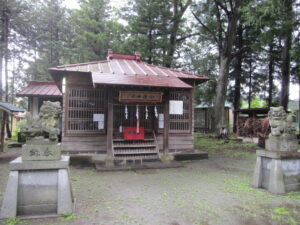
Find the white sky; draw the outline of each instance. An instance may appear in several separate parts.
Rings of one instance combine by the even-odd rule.
[[[78,4],[77,0],[64,0],[64,5],[68,8],[79,8],[79,4]]]
[[[299,93],[299,85],[291,84],[290,85],[290,94],[289,98],[295,100],[300,98]],[[79,4],[78,4],[77,0],[64,0],[66,8],[79,8]],[[111,0],[111,4],[116,7],[121,5],[123,1],[124,4],[124,0]],[[279,83],[278,84],[279,86]]]

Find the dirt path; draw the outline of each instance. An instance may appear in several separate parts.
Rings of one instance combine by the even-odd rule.
[[[71,167],[71,174],[72,184],[76,201],[76,214],[63,218],[56,218],[29,220],[27,224],[34,225],[51,225],[55,224],[64,225],[70,224],[75,225],[198,225],[235,225],[288,224],[295,225],[300,224],[300,193],[294,193],[284,196],[274,196],[262,190],[252,188],[251,183],[256,154],[252,153],[235,154],[233,158],[225,155],[212,153],[208,160],[189,162],[184,162],[185,168],[113,172],[99,172],[91,167]],[[0,162],[0,194],[4,192],[8,173],[8,162]],[[0,196],[0,203],[3,197]]]

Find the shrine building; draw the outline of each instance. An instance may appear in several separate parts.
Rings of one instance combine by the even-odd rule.
[[[157,159],[174,152],[192,152],[194,148],[193,135],[194,131],[193,124],[193,103],[195,86],[210,79],[201,75],[153,65],[142,61],[139,52],[132,55],[117,54],[108,49],[107,60],[58,66],[49,69],[50,73],[62,94],[63,113],[62,118],[62,148],[64,152],[72,154],[81,153],[106,154],[107,159],[124,161],[129,160],[138,160],[145,161],[149,159]]]

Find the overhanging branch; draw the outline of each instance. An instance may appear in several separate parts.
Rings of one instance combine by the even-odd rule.
[[[204,29],[212,36],[214,41],[218,44],[219,42],[218,38],[216,36],[209,27],[208,27],[202,22],[200,18],[196,16],[194,12],[192,12],[192,13],[195,18]]]

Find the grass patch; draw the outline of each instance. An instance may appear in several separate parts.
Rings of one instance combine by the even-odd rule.
[[[278,207],[270,210],[271,217],[272,219],[280,222],[281,223],[286,223],[290,225],[299,225],[299,221],[298,210],[291,210],[284,207]]]
[[[225,179],[224,182],[225,186],[224,191],[225,193],[242,194],[249,194],[259,196],[265,196],[272,197],[272,195],[266,192],[256,188],[253,188],[250,183],[251,182],[239,182],[235,180],[231,179]]]
[[[4,225],[14,225],[23,224],[27,224],[27,222],[25,221],[19,220],[21,219],[14,217],[9,218],[5,219],[2,223]]]
[[[286,195],[282,197],[287,198],[293,200],[300,200],[300,192],[290,192]]]
[[[61,221],[69,221],[74,219],[77,218],[73,213],[64,213],[61,217],[57,218]]]
[[[209,134],[202,134],[199,133],[195,134],[195,149],[197,149],[208,152],[210,154],[215,155],[219,155],[228,157],[233,158],[245,158],[251,156],[249,155],[253,155],[258,147],[255,143],[248,143],[238,142],[231,140],[218,139],[213,137],[213,135]]]

